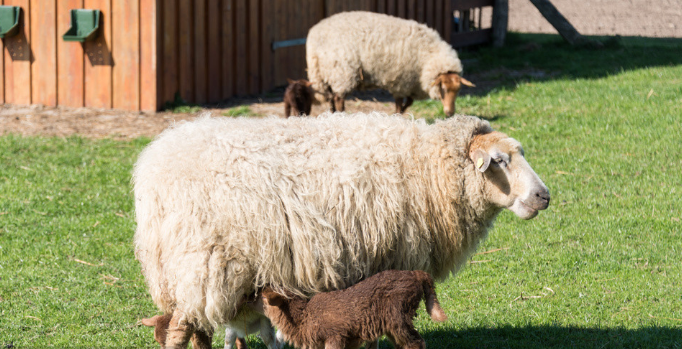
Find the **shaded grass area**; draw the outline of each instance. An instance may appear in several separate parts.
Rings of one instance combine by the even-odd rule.
[[[601,50],[569,48],[554,36],[511,35],[509,48],[461,53],[472,75],[515,71],[519,74],[503,74],[487,92],[459,97],[458,112],[483,116],[496,128],[521,141],[530,163],[550,189],[553,198],[549,209],[530,221],[522,221],[505,210],[472,262],[456,276],[438,285],[439,298],[450,319],[444,324],[433,324],[421,310],[415,323],[431,348],[622,348],[682,348],[682,256],[682,50],[676,41],[626,38]],[[147,292],[133,251],[134,209],[129,181],[133,163],[149,139],[128,142],[86,140],[81,138],[27,138],[9,135],[0,138],[0,347],[156,347],[151,330],[137,323],[139,319],[158,313]],[[418,117],[437,118],[439,102],[423,101],[410,110]],[[248,340],[251,348],[265,348],[253,335]],[[222,347],[222,331],[217,332],[213,347]],[[382,349],[391,346],[384,339]]]

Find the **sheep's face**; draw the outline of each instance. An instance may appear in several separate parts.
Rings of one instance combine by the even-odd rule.
[[[455,111],[455,102],[462,85],[472,87],[476,86],[456,73],[446,73],[444,74],[440,74],[432,84],[437,85],[439,89],[439,93],[445,114],[448,116],[454,115]]]
[[[544,210],[549,206],[550,196],[548,189],[533,170],[525,159],[523,150],[519,142],[500,132],[492,132],[492,133],[475,136],[471,145],[469,155],[476,169],[482,173],[485,179],[485,185],[484,192],[489,202],[498,207],[508,208],[522,219],[530,219],[536,216],[539,210]]]

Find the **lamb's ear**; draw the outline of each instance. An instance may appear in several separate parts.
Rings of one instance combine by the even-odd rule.
[[[287,78],[287,80],[288,84],[292,84],[296,82],[295,81],[289,78]]]
[[[460,80],[461,84],[470,87],[476,87],[476,85],[464,78],[460,76]]]
[[[145,318],[141,320],[141,323],[146,326],[151,327],[152,327],[156,326],[162,316],[161,315],[157,315],[150,318]]]
[[[305,83],[305,86],[308,87],[312,86],[312,82],[305,80],[304,79]]]
[[[481,172],[485,172],[489,166],[491,161],[490,155],[486,152],[480,149],[476,149],[470,153],[470,158],[474,163],[477,170]]]
[[[264,291],[262,295],[263,297],[266,301],[268,305],[273,306],[279,307],[280,306],[286,301],[286,298],[280,294],[273,291]]]

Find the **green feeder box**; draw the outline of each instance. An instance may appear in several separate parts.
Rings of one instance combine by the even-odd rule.
[[[21,7],[15,6],[0,6],[0,38],[11,37],[19,33],[19,22],[21,15]]]
[[[69,30],[63,35],[63,40],[68,41],[85,42],[96,38],[97,36],[100,22],[101,12],[100,10],[79,9],[73,9],[71,12],[71,21]]]

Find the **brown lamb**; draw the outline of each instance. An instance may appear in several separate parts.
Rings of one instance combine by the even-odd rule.
[[[141,320],[142,324],[149,327],[154,327],[154,337],[155,339],[162,349],[166,349],[166,342],[168,331],[173,314],[156,315],[151,318],[146,318]],[[209,334],[202,331],[197,331],[192,334],[191,341],[194,349],[212,349],[212,334]],[[247,349],[245,340],[240,338],[237,342],[237,347],[240,349]]]
[[[304,79],[296,80],[287,79],[289,84],[286,89],[284,95],[284,101],[285,109],[284,116],[289,117],[292,113],[292,108],[294,116],[310,115],[314,97],[314,92],[309,81]]]
[[[398,348],[412,349],[425,348],[425,342],[413,326],[413,319],[422,299],[432,320],[439,322],[445,321],[447,317],[440,306],[435,291],[432,277],[424,271],[408,271],[390,270],[379,273],[344,290],[316,294],[310,300],[288,293],[283,295],[267,287],[262,291],[265,313],[281,332],[285,340],[297,348],[306,349],[329,349],[358,348],[365,342],[374,342],[384,334]]]

